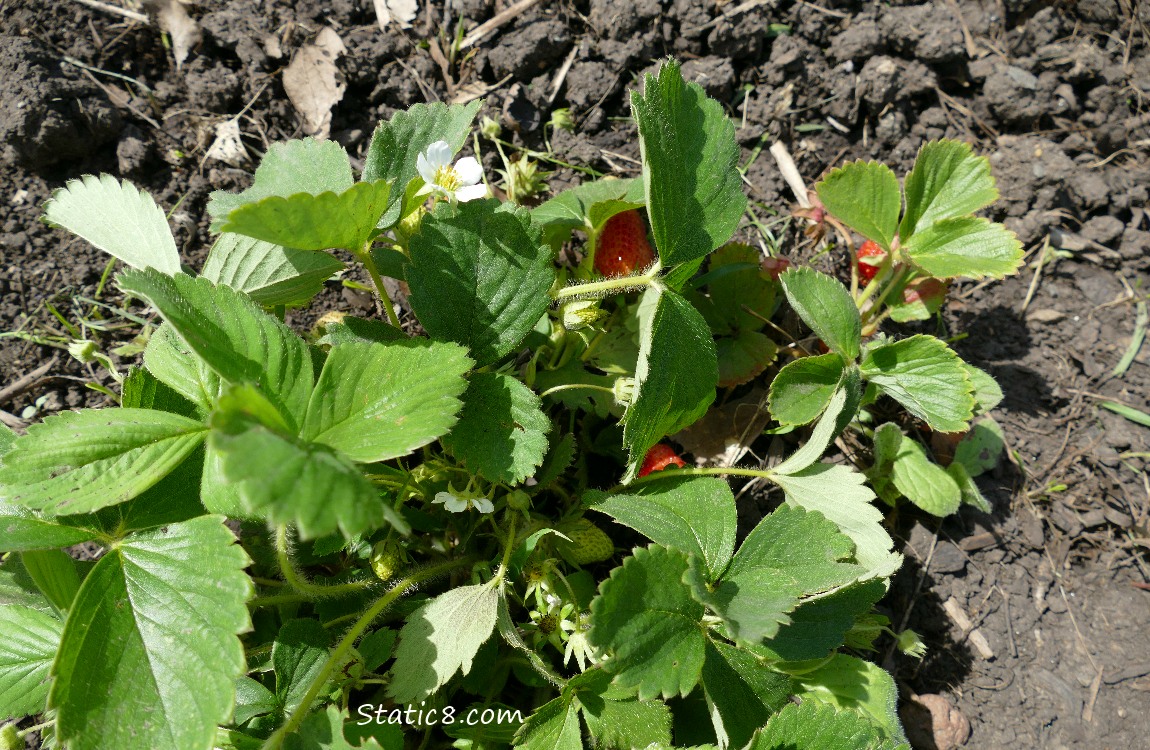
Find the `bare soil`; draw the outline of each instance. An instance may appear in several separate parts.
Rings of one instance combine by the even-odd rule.
[[[921,632],[930,650],[922,662],[879,650],[908,700],[914,694],[943,694],[973,726],[967,746],[982,748],[1145,748],[1150,731],[1150,567],[1144,553],[1150,532],[1150,430],[1097,406],[1104,399],[1150,411],[1150,344],[1121,377],[1111,374],[1135,331],[1135,301],[1150,285],[1150,4],[1140,0],[947,0],[890,2],[771,0],[755,4],[701,0],[544,0],[486,39],[454,65],[440,65],[428,40],[445,49],[460,19],[468,30],[504,7],[489,0],[427,0],[411,29],[380,31],[368,0],[205,0],[190,7],[204,39],[178,70],[157,28],[68,1],[0,0],[0,294],[0,418],[13,422],[106,400],[86,383],[112,384],[103,369],[74,361],[60,346],[73,335],[48,306],[74,325],[80,316],[98,325],[87,333],[107,350],[132,338],[137,327],[89,300],[117,305],[115,289],[100,287],[108,260],[85,244],[38,222],[41,203],[69,177],[105,171],[133,180],[169,211],[185,264],[198,269],[210,242],[203,211],[210,190],[243,188],[249,172],[205,157],[217,124],[239,114],[245,145],[257,156],[273,141],[301,136],[301,121],[284,94],[281,73],[295,52],[328,25],[348,48],[337,64],[348,90],[333,112],[332,137],[360,156],[376,121],[419,101],[450,99],[473,86],[490,88],[484,110],[518,143],[544,151],[546,135],[559,160],[605,173],[636,174],[638,149],[624,91],[666,55],[675,55],[736,120],[754,210],[764,219],[787,212],[793,199],[765,146],[785,142],[809,184],[844,159],[879,159],[905,172],[922,143],[938,137],[962,138],[990,157],[1003,197],[988,213],[1018,233],[1032,261],[1018,277],[991,284],[958,283],[943,318],[921,329],[951,337],[965,359],[997,376],[1007,396],[995,414],[1006,430],[1011,459],[978,481],[995,508],[990,516],[967,510],[943,522],[902,509],[890,521],[909,559],[884,603],[896,621]],[[316,307],[364,313],[373,303],[333,281]],[[557,107],[570,107],[578,125],[573,133],[543,127]],[[549,180],[555,190],[580,181],[582,173],[559,167]],[[803,239],[791,227],[780,237],[783,251],[803,255]],[[924,718],[907,703],[907,723],[920,729]],[[1048,241],[1060,256],[1036,268]],[[928,733],[915,746],[935,747]]]

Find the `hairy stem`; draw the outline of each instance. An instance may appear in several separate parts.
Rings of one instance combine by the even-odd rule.
[[[381,276],[370,253],[371,241],[369,240],[360,251],[354,254],[367,270],[382,301],[390,324],[397,329],[401,329],[401,325]]]
[[[287,529],[286,525],[281,524],[276,527],[275,547],[278,565],[287,584],[305,600],[338,596],[358,592],[379,582],[376,580],[364,580],[332,585],[318,585],[306,580],[295,567],[290,555]],[[286,597],[284,596],[262,598],[264,605],[270,600]]]
[[[640,275],[608,279],[602,281],[571,285],[553,293],[552,296],[555,301],[560,301],[567,298],[583,296],[604,296],[621,291],[634,288],[650,286],[657,276],[661,268],[661,264],[657,261],[648,271]]]

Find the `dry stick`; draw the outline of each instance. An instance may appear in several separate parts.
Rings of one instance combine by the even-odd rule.
[[[146,24],[150,22],[148,17],[144,14],[116,6],[94,0],[73,0],[73,1],[85,6],[107,13],[120,16],[130,20]]]
[[[14,397],[22,393],[30,387],[56,365],[58,361],[58,357],[53,357],[51,360],[21,377],[9,385],[0,390],[0,405]]]
[[[1049,252],[1050,244],[1050,238],[1049,233],[1044,240],[1037,263],[1037,266],[1026,296],[1019,310],[1020,315],[1025,312],[1037,290],[1039,281]]]
[[[794,161],[786,147],[781,141],[777,141],[769,147],[769,152],[775,160],[786,182],[795,196],[801,208],[811,208],[808,190],[803,179],[800,174]]]
[[[507,8],[474,29],[463,39],[460,45],[460,49],[465,49],[474,45],[519,15],[537,4],[540,0],[522,0]]]
[[[553,81],[551,91],[548,97],[548,105],[553,104],[577,55],[580,46],[577,43],[572,49],[557,73]]]

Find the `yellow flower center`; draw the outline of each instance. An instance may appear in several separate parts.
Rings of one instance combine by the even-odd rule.
[[[434,175],[434,183],[441,188],[449,192],[453,192],[462,187],[462,180],[455,168],[450,165],[439,166]]]

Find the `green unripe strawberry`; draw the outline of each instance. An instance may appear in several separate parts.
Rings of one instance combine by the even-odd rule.
[[[9,723],[0,727],[0,750],[23,750],[25,746],[24,740],[20,737],[14,724]]]
[[[392,540],[386,540],[378,543],[373,547],[370,562],[373,571],[380,580],[387,581],[395,578],[402,569],[406,561],[402,547],[396,542]]]
[[[560,555],[572,564],[583,565],[608,560],[614,553],[614,545],[609,536],[601,529],[585,518],[560,523],[556,528],[571,540],[570,542],[560,539],[556,541],[555,546]]]

